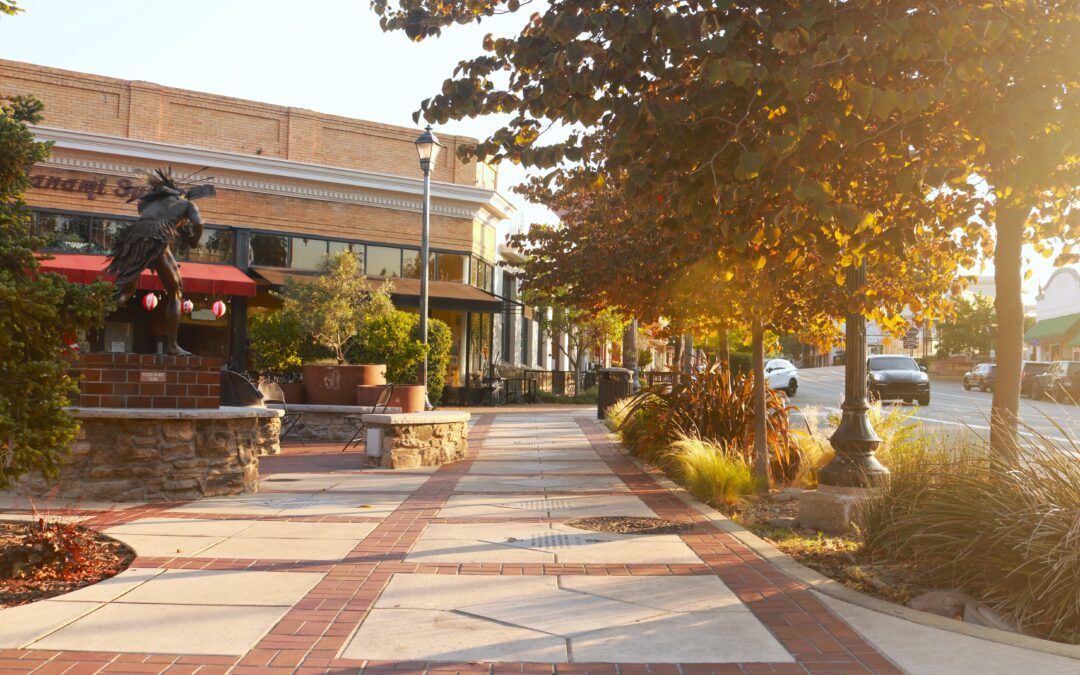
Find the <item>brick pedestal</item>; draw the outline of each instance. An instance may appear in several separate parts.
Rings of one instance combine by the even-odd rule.
[[[73,403],[83,408],[180,408],[215,409],[220,406],[221,369],[225,359],[192,356],[184,357],[150,354],[90,353],[81,355],[72,367],[73,373],[80,376],[78,400]]]

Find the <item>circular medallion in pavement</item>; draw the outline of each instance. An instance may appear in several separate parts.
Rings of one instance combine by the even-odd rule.
[[[581,529],[603,532],[623,534],[678,534],[690,532],[694,527],[694,523],[647,517],[601,516],[575,519],[565,522],[568,526]]]

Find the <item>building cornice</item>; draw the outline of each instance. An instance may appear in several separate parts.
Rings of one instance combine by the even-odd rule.
[[[171,163],[195,165],[259,175],[268,178],[288,178],[393,194],[397,196],[289,185],[269,180],[251,180],[219,177],[214,183],[223,188],[277,194],[327,201],[348,201],[417,212],[421,211],[421,201],[406,198],[423,195],[423,178],[412,178],[256,156],[62,129],[33,126],[32,130],[39,141],[49,141],[59,148]],[[433,181],[430,192],[433,198],[473,204],[503,219],[511,217],[506,211],[514,209],[507,200],[493,190]],[[46,164],[99,171],[120,175],[132,173],[137,167],[115,163],[53,156]],[[433,213],[458,217],[474,217],[475,210],[433,203]]]

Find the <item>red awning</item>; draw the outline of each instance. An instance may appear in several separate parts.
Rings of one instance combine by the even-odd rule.
[[[180,270],[186,292],[214,295],[255,296],[257,288],[256,283],[235,266],[203,263],[180,262]],[[97,279],[113,280],[106,275],[104,269],[107,265],[107,257],[99,255],[71,254],[49,254],[53,259],[39,260],[40,268],[44,271],[61,273],[75,283],[91,283]],[[158,276],[150,270],[143,270],[137,287],[144,290],[164,290]]]

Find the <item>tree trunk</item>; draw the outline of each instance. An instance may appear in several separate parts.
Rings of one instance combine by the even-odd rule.
[[[693,367],[693,354],[694,346],[693,335],[688,333],[681,336],[685,343],[682,356],[683,361],[681,367],[682,372],[686,374],[691,374]]]
[[[718,336],[718,358],[722,369],[726,371],[730,370],[730,356],[729,333],[727,327],[720,328]]]
[[[674,346],[674,353],[673,364],[676,369],[681,369],[682,363],[682,355],[684,344],[683,336],[681,334],[675,339]]]
[[[762,486],[768,486],[769,482],[768,472],[769,464],[769,457],[767,433],[766,402],[766,388],[764,368],[764,357],[763,342],[764,332],[760,318],[755,316],[752,320],[753,382],[754,436],[754,468],[755,474],[762,482]]]
[[[1018,450],[1018,416],[1023,348],[1024,319],[1021,282],[1023,232],[1031,207],[999,208],[996,223],[996,240],[994,256],[996,297],[994,302],[997,320],[996,369],[991,412],[990,448],[993,454],[1011,463],[1015,461]]]

